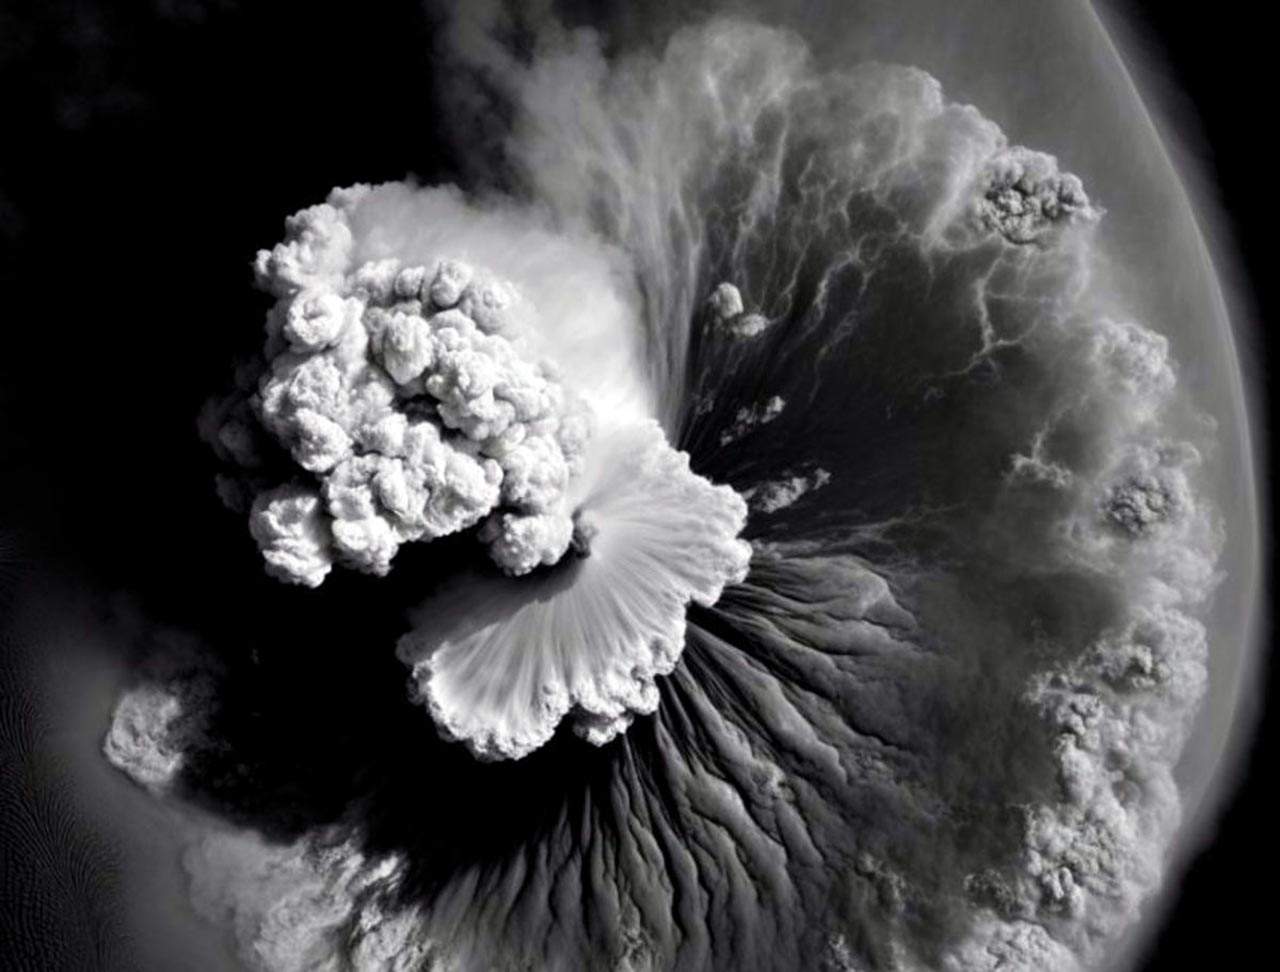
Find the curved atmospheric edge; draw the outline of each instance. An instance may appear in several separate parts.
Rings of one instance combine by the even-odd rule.
[[[1190,229],[1218,340],[1222,342],[1227,399],[1222,405],[1224,459],[1230,456],[1231,464],[1218,463],[1214,486],[1224,510],[1231,510],[1239,526],[1228,534],[1222,556],[1233,574],[1214,606],[1215,632],[1227,626],[1235,632],[1235,646],[1215,653],[1208,690],[1187,748],[1179,781],[1186,817],[1179,840],[1171,846],[1167,866],[1170,890],[1192,855],[1204,845],[1238,782],[1248,741],[1255,729],[1260,703],[1254,676],[1262,662],[1267,618],[1258,595],[1268,581],[1264,553],[1272,543],[1267,488],[1258,470],[1266,468],[1267,445],[1255,437],[1247,418],[1265,414],[1255,363],[1259,358],[1244,326],[1257,319],[1241,275],[1238,245],[1227,228],[1214,220],[1214,194],[1201,160],[1187,140],[1186,123],[1195,131],[1194,119],[1177,119],[1183,126],[1171,124],[1181,107],[1168,102],[1160,78],[1150,70],[1123,19],[1092,2],[1084,6],[1094,34],[1109,52],[1176,196],[1181,219]],[[1131,967],[1144,944],[1154,933],[1175,896],[1167,892],[1141,925],[1135,927],[1108,967],[1122,970]]]

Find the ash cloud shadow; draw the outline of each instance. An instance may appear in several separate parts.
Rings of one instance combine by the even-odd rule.
[[[235,825],[261,832],[267,839],[285,844],[332,826],[351,836],[372,856],[400,853],[408,863],[406,894],[425,898],[448,884],[461,870],[495,864],[536,845],[559,819],[572,819],[606,787],[621,746],[592,747],[562,729],[551,743],[524,759],[490,764],[478,761],[460,744],[441,739],[427,711],[408,696],[408,668],[388,649],[407,628],[405,606],[417,603],[462,564],[491,572],[469,536],[433,542],[431,550],[406,549],[388,578],[334,577],[322,593],[281,589],[277,582],[254,583],[237,605],[235,615],[256,619],[251,632],[224,629],[210,645],[217,664],[215,699],[202,733],[188,749],[175,795]],[[550,573],[543,584],[514,583],[523,599],[546,596],[546,588],[570,583],[573,566]],[[636,725],[628,735],[630,746],[650,746],[653,734]]]

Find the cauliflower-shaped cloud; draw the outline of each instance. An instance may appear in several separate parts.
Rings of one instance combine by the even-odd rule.
[[[1104,317],[1093,324],[1090,350],[1092,359],[1118,387],[1131,399],[1158,399],[1172,390],[1177,382],[1169,358],[1169,342],[1165,336],[1136,322],[1112,320]]]
[[[166,792],[174,786],[186,763],[188,750],[204,739],[213,695],[213,683],[208,671],[192,663],[184,649],[168,646],[168,655],[161,656],[164,662],[151,678],[127,689],[118,700],[102,745],[103,752],[109,762],[141,786],[156,793]]]
[[[1121,455],[1108,475],[1108,483],[1103,492],[1099,503],[1102,519],[1123,534],[1134,539],[1150,535],[1160,524],[1173,521],[1192,510],[1195,505],[1186,472],[1200,462],[1200,454],[1190,444],[1157,442],[1143,445]]]
[[[564,387],[550,363],[530,357],[523,338],[534,311],[511,284],[456,260],[443,259],[430,268],[390,257],[356,263],[350,216],[368,189],[335,190],[328,203],[301,211],[286,221],[287,240],[256,259],[257,283],[278,298],[267,318],[266,363],[245,408],[236,399],[206,412],[205,431],[220,455],[248,471],[259,464],[248,422],[253,419],[300,467],[293,481],[256,493],[250,501],[250,528],[273,577],[314,588],[322,583],[335,562],[363,572],[386,575],[401,544],[435,539],[485,523],[479,534],[502,569],[519,575],[561,559],[574,532],[564,497],[590,435],[591,417],[584,402]],[[220,490],[239,505],[261,479],[256,473]]]
[[[1174,512],[1175,500],[1167,485],[1151,474],[1131,478],[1112,488],[1106,500],[1105,514],[1111,521],[1131,535],[1139,536],[1147,532],[1154,524],[1168,518]]]
[[[656,676],[671,673],[682,650],[687,604],[714,602],[726,584],[744,578],[751,547],[738,539],[747,508],[738,494],[695,475],[639,400],[607,387],[620,334],[592,329],[516,263],[523,288],[473,260],[482,247],[466,228],[482,218],[448,191],[390,187],[336,190],[326,202],[289,218],[286,241],[257,257],[257,283],[277,298],[267,317],[264,357],[255,374],[238,375],[239,393],[206,408],[200,426],[219,456],[239,471],[219,484],[230,505],[245,509],[268,573],[286,582],[317,588],[336,564],[374,575],[387,575],[401,546],[471,530],[510,579],[555,566],[572,549],[576,555],[564,569],[518,582],[472,577],[400,644],[420,694],[444,734],[485,758],[519,758],[545,743],[570,711],[580,735],[602,744],[657,705]],[[417,206],[454,216],[460,233],[423,243]],[[775,417],[783,400],[777,398],[738,422],[744,429]],[[553,320],[544,319],[526,293],[550,300]],[[467,262],[437,253],[448,243],[463,246]],[[572,386],[561,371],[595,368]],[[602,405],[597,417],[578,387]],[[403,232],[388,235],[388,219]]]
[[[743,313],[744,305],[740,292],[736,286],[728,282],[722,282],[717,286],[708,300],[711,311],[720,321],[726,321]]]
[[[418,691],[446,737],[463,741],[480,759],[519,758],[547,742],[561,720],[571,715],[575,733],[600,745],[624,731],[636,715],[653,712],[659,700],[654,678],[672,672],[684,647],[685,616],[688,603],[714,604],[727,584],[744,579],[752,547],[736,537],[746,519],[746,504],[731,488],[711,484],[689,470],[688,456],[671,448],[656,423],[649,422],[601,437],[589,461],[598,474],[579,498],[574,546],[591,555],[542,580],[470,580],[432,600],[422,611],[423,623],[400,642],[400,657],[411,666]],[[518,522],[504,525],[516,557],[526,528],[536,539],[540,526]],[[570,536],[560,536],[555,545],[570,543]]]
[[[314,587],[322,582],[332,566],[331,531],[324,517],[320,498],[306,489],[295,486],[285,486],[261,494],[254,500],[250,518],[250,531],[261,549],[268,573],[281,579]]]
[[[721,331],[732,338],[742,339],[755,337],[768,328],[771,322],[764,316],[758,313],[744,313],[745,306],[739,289],[730,282],[722,282],[713,291],[707,302],[707,306]]]
[[[1020,147],[1010,147],[993,158],[986,171],[987,189],[974,206],[980,223],[1015,244],[1035,243],[1055,226],[1075,222],[1095,222],[1101,214],[1090,202],[1079,178],[1069,173],[1060,172],[1053,156]]]

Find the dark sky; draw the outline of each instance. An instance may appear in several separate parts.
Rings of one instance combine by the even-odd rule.
[[[28,526],[40,523],[41,544],[60,543],[88,555],[87,567],[127,577],[117,559],[154,560],[141,544],[121,544],[121,520],[149,508],[148,519],[193,527],[190,545],[217,544],[190,515],[191,485],[210,474],[205,449],[193,434],[193,418],[208,390],[225,386],[229,360],[254,349],[246,322],[261,319],[263,305],[249,285],[249,261],[259,244],[279,238],[283,215],[322,198],[333,185],[439,173],[429,112],[424,109],[430,46],[416,0],[396,4],[409,16],[357,17],[291,1],[233,9],[228,3],[157,0],[150,6],[56,0],[6,8],[8,24],[0,26],[0,111],[10,134],[0,169],[5,249],[3,283],[11,298],[3,371],[5,466],[20,475],[7,477]],[[357,120],[337,132],[334,115]]]

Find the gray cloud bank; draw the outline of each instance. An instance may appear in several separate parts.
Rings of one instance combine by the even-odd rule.
[[[716,542],[637,601],[594,596],[581,616],[561,617],[531,594],[522,632],[572,627],[585,659],[609,654],[589,637],[626,613],[633,631],[679,607],[680,660],[641,671],[639,702],[605,703],[580,728],[610,738],[644,712],[524,841],[444,871],[429,857],[373,845],[359,794],[338,822],[288,843],[230,831],[197,845],[186,860],[200,910],[234,928],[245,962],[253,968],[1043,970],[1096,966],[1156,889],[1181,810],[1172,771],[1204,688],[1210,640],[1201,617],[1216,584],[1222,526],[1195,486],[1212,434],[1194,440],[1173,421],[1180,392],[1167,341],[1093,288],[1101,207],[1051,157],[1014,146],[976,108],[949,102],[934,79],[910,67],[869,65],[822,75],[796,36],[736,20],[679,30],[661,51],[607,58],[593,35],[544,23],[529,37],[485,4],[461,7],[453,23],[458,119],[482,118],[476,157],[561,233],[623,254],[637,284],[630,307],[657,420],[716,479],[751,493],[752,570],[741,580]],[[113,761],[145,785],[183,797],[181,719],[199,693],[171,678],[122,699],[106,748]],[[716,331],[706,302],[724,280],[771,325],[748,341]],[[474,653],[456,667],[457,719],[510,704],[476,690]],[[475,586],[461,613],[510,632],[508,615]],[[637,532],[620,574],[654,576],[644,557],[661,524]],[[419,640],[433,637],[429,610],[400,649],[420,675]],[[533,668],[537,657],[512,656],[511,671]],[[546,742],[545,719],[526,737]]]

